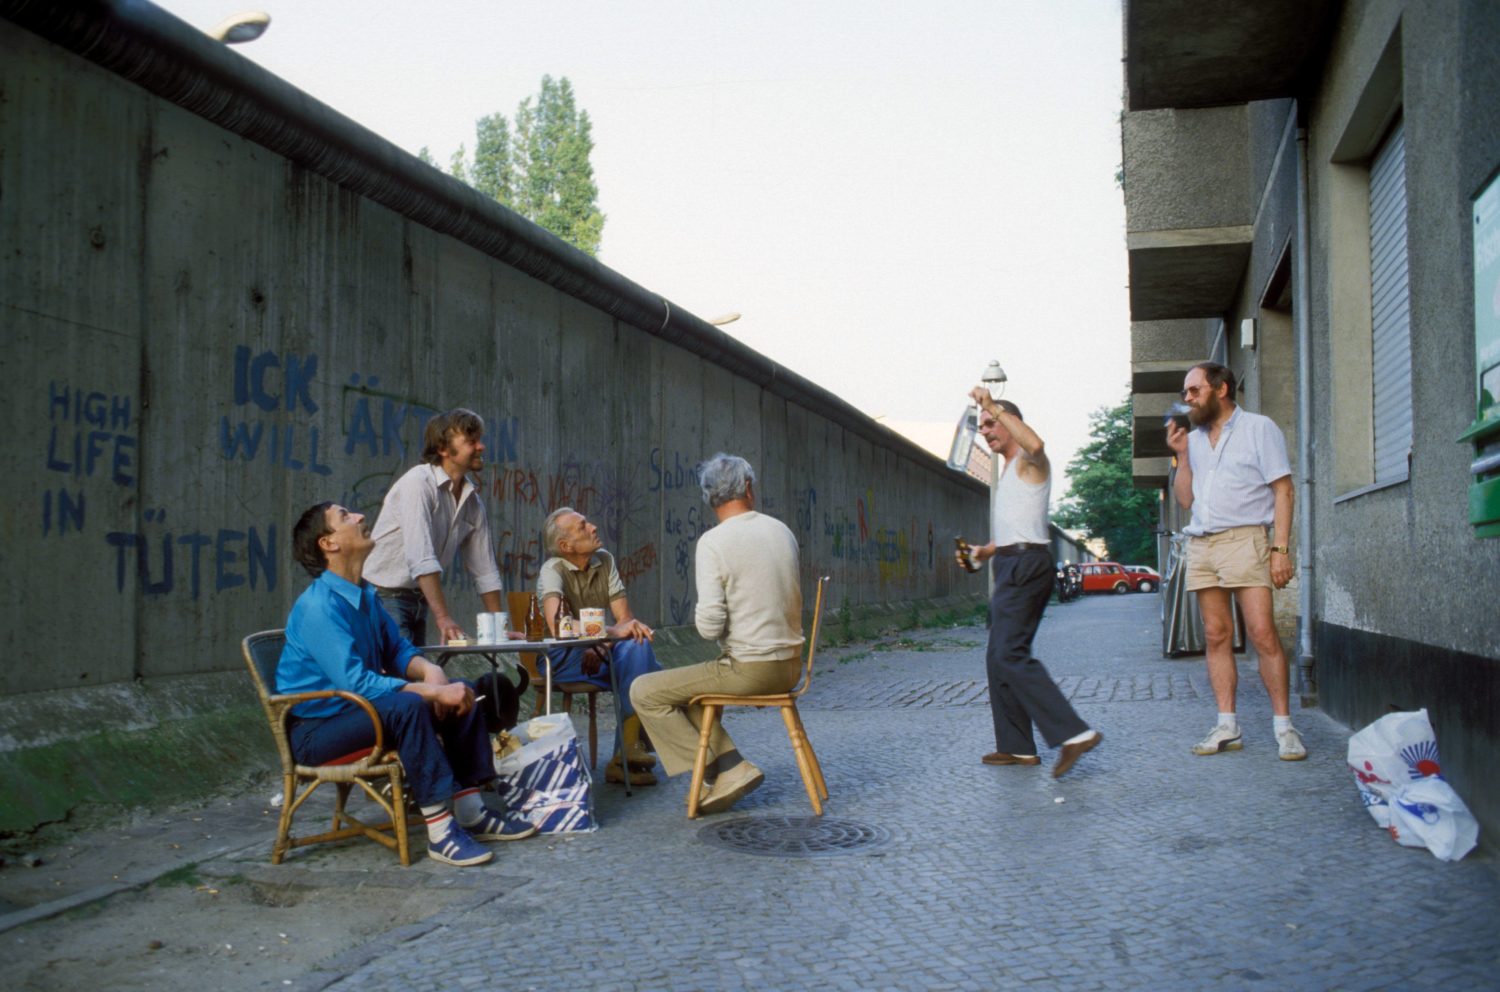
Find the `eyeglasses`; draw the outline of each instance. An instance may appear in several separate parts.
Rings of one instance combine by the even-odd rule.
[[[1180,398],[1186,400],[1197,395],[1207,387],[1195,385],[1183,389],[1180,393]]]

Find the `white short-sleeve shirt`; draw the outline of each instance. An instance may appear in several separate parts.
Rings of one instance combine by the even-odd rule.
[[[1274,495],[1269,485],[1291,473],[1283,433],[1271,418],[1237,408],[1223,426],[1216,446],[1210,445],[1206,426],[1189,431],[1188,460],[1193,474],[1191,520],[1184,532],[1195,537],[1215,533],[1239,526],[1269,526],[1274,520]]]

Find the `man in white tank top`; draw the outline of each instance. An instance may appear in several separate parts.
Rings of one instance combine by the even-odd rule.
[[[1024,422],[1019,409],[1007,400],[994,401],[984,387],[976,387],[970,395],[981,411],[980,432],[992,452],[1005,460],[997,488],[992,495],[991,543],[972,549],[975,561],[993,560],[994,591],[990,603],[990,631],[986,665],[997,750],[981,758],[988,765],[1039,765],[1032,729],[1034,724],[1049,745],[1060,749],[1052,774],[1059,778],[1085,753],[1102,741],[1102,733],[1089,727],[1073,709],[1041,662],[1030,654],[1032,641],[1052,591],[1054,576],[1047,512],[1050,492],[1050,467],[1041,438]]]

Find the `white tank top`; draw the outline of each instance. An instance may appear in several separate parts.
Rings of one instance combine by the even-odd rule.
[[[1048,507],[1050,496],[1050,472],[1046,480],[1038,484],[1029,483],[1020,477],[1017,467],[1022,456],[1019,454],[1005,465],[992,498],[991,540],[1001,546],[1022,543],[1048,544],[1050,540],[1048,525]]]

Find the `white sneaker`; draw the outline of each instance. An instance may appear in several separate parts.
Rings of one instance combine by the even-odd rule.
[[[1308,756],[1297,729],[1290,728],[1276,734],[1278,744],[1279,758],[1284,761],[1298,761],[1303,760]]]
[[[1233,730],[1222,725],[1217,725],[1204,740],[1193,746],[1192,752],[1197,755],[1204,756],[1218,754],[1226,751],[1239,750],[1242,746],[1242,739],[1241,734],[1237,729]]]

